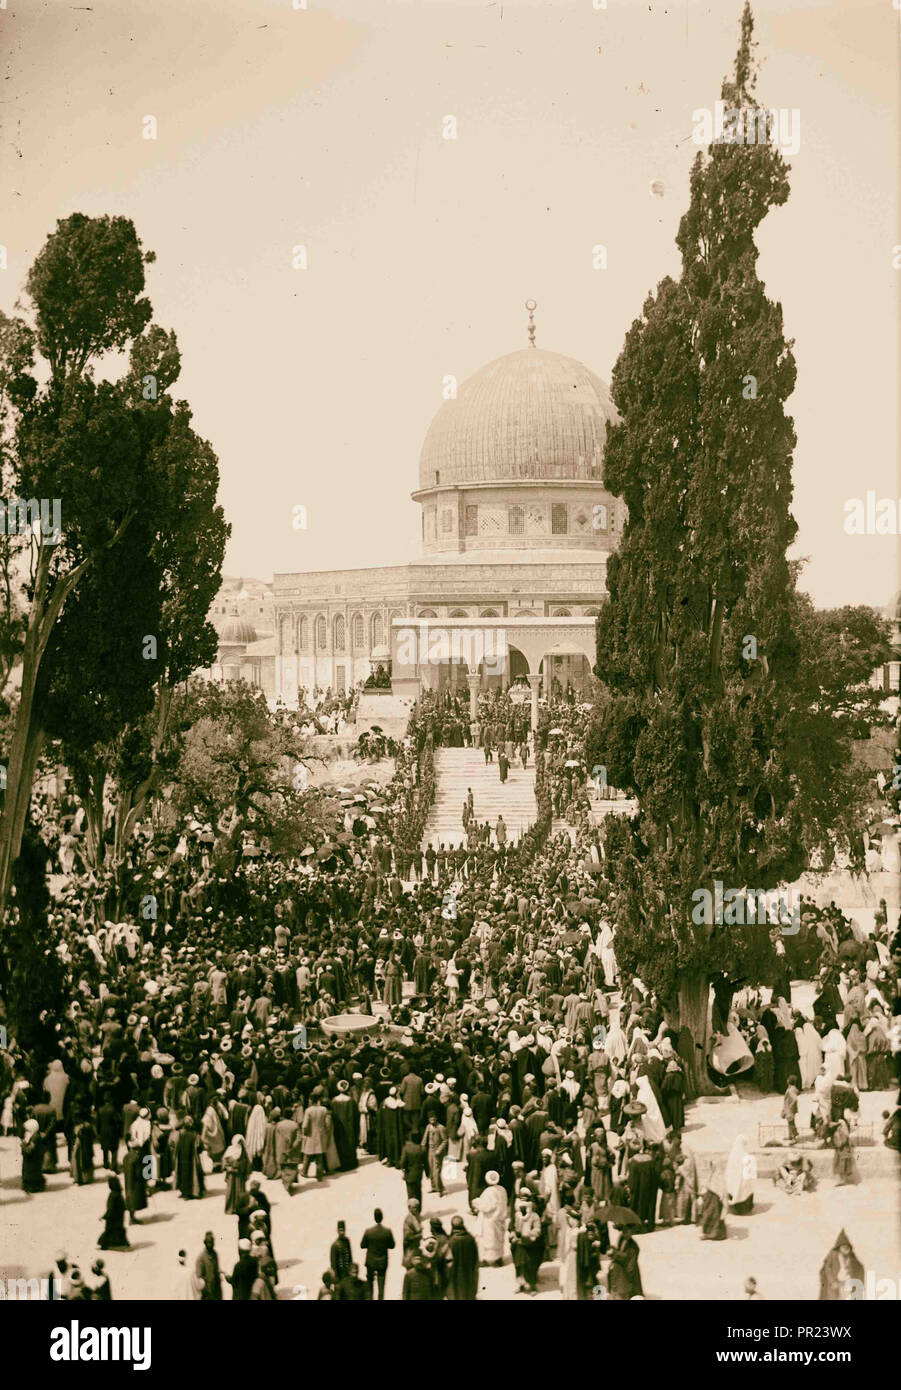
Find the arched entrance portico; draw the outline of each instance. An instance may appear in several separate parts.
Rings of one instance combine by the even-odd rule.
[[[392,625],[392,687],[395,694],[416,698],[422,689],[461,688],[464,681],[469,688],[471,716],[476,721],[478,689],[490,685],[503,685],[520,676],[526,676],[530,688],[532,728],[537,727],[543,663],[547,662],[545,669],[549,694],[556,662],[579,660],[581,672],[592,667],[596,649],[594,616],[577,617],[545,617],[438,619],[395,619]]]

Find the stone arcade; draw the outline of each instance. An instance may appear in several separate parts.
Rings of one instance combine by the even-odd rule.
[[[422,509],[422,556],[410,565],[275,575],[274,585],[276,629],[275,694],[291,706],[300,687],[346,689],[382,664],[392,663],[392,691],[404,708],[424,687],[469,686],[474,701],[478,686],[520,680],[531,698],[533,712],[551,679],[582,685],[594,661],[594,622],[606,592],[606,563],[622,532],[626,508],[603,487],[602,464],[607,427],[617,416],[608,388],[592,371],[574,359],[530,345],[481,367],[440,409],[427,432],[419,463],[419,486],[412,496]],[[459,627],[491,647],[492,659],[472,665],[459,650],[440,655],[440,643]],[[410,629],[420,635],[417,661],[410,661]],[[492,656],[503,643],[504,664]]]

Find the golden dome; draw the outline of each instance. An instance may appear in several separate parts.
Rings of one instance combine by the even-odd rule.
[[[618,418],[608,387],[596,374],[574,359],[552,352],[530,347],[501,357],[481,368],[460,387],[456,399],[444,402],[427,432],[420,459],[420,490],[440,485],[515,480],[591,479],[600,481],[607,424]]]

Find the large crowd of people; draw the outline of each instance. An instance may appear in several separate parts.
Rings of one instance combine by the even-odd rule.
[[[660,1000],[618,968],[602,835],[580,803],[588,773],[579,751],[580,715],[574,699],[552,705],[535,737],[555,814],[571,813],[571,827],[554,836],[545,822],[515,843],[475,836],[456,850],[422,852],[415,838],[431,793],[428,749],[455,734],[460,698],[427,697],[415,712],[380,809],[365,818],[348,792],[335,836],[292,862],[259,854],[221,875],[208,828],[193,817],[160,839],[149,824],[141,828],[131,850],[129,900],[122,921],[106,921],[103,884],[77,871],[60,836],[54,851],[65,880],[52,905],[51,927],[67,981],[67,1005],[28,1049],[10,1036],[0,1054],[0,1129],[21,1141],[21,1187],[39,1199],[48,1173],[67,1166],[72,1183],[98,1187],[98,1246],[123,1250],[153,1191],[175,1190],[184,1202],[202,1199],[210,1173],[225,1175],[225,1212],[235,1217],[234,1248],[219,1255],[212,1232],[200,1252],[182,1252],[173,1297],[267,1300],[278,1296],[277,1235],[262,1180],[281,1181],[288,1198],[302,1202],[315,1183],[369,1161],[396,1170],[409,1206],[396,1257],[404,1261],[404,1299],[475,1299],[479,1267],[512,1260],[511,1292],[536,1293],[542,1265],[551,1261],[564,1299],[642,1297],[638,1236],[675,1223],[696,1223],[700,1239],[723,1239],[730,1211],[749,1211],[757,1170],[748,1140],[740,1135],[725,1166],[705,1164],[683,1139],[686,1105],[694,1101],[695,1043],[688,1030],[669,1027]],[[750,1075],[762,1091],[782,1093],[788,1140],[797,1141],[799,1099],[809,1099],[811,1143],[834,1146],[837,1180],[855,1179],[849,1124],[861,1091],[895,1085],[900,1045],[892,1031],[901,951],[885,920],[866,938],[842,914],[811,911],[819,992],[808,1016],[792,1008],[787,966],[771,986],[736,994],[719,1026],[741,1034],[754,1058]],[[392,1235],[377,1211],[355,1262],[347,1232],[339,1230],[319,1298],[382,1297]],[[497,692],[483,698],[480,716],[490,749],[529,740],[528,707]],[[462,1180],[471,1223],[423,1218],[424,1182],[434,1194]],[[804,1156],[786,1155],[785,1190],[807,1191]],[[66,1266],[67,1297],[91,1297],[91,1284]],[[350,1010],[373,1021],[347,1034],[330,1021]],[[891,1103],[884,1140],[898,1148],[897,1108]],[[104,1264],[95,1286],[110,1295]]]

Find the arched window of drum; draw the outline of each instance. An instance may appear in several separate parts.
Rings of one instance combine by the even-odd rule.
[[[569,608],[559,608],[554,610],[552,616],[559,617],[567,617],[571,616]]]
[[[508,512],[508,533],[511,535],[522,535],[524,532],[524,511],[522,506],[515,505],[511,507]]]
[[[429,609],[424,609],[420,611],[419,618],[436,618],[437,616],[435,610]]]
[[[371,644],[373,648],[383,645],[384,637],[382,614],[376,612],[373,616],[371,622]]]
[[[390,619],[389,621],[393,623],[394,620],[403,618],[405,616],[401,610],[392,610],[390,615]]]
[[[324,650],[327,644],[326,621],[324,615],[318,615],[316,619],[316,645],[318,649]]]
[[[354,615],[352,623],[352,642],[354,649],[361,650],[364,645],[364,620],[361,612]]]
[[[585,609],[584,616],[596,617],[599,615],[599,611],[597,607],[593,607]]]
[[[552,534],[564,535],[568,533],[568,512],[567,505],[562,503],[558,503],[552,505]]]
[[[298,650],[306,650],[309,642],[309,630],[308,618],[302,615],[299,620],[298,629]]]
[[[490,618],[497,617],[499,616],[496,610],[489,608],[481,611],[480,615],[481,617]]]
[[[339,614],[334,621],[334,648],[338,651],[344,651],[345,647],[345,621],[344,616]]]
[[[449,616],[452,618],[467,618],[469,615],[467,610],[459,609],[453,609]]]

